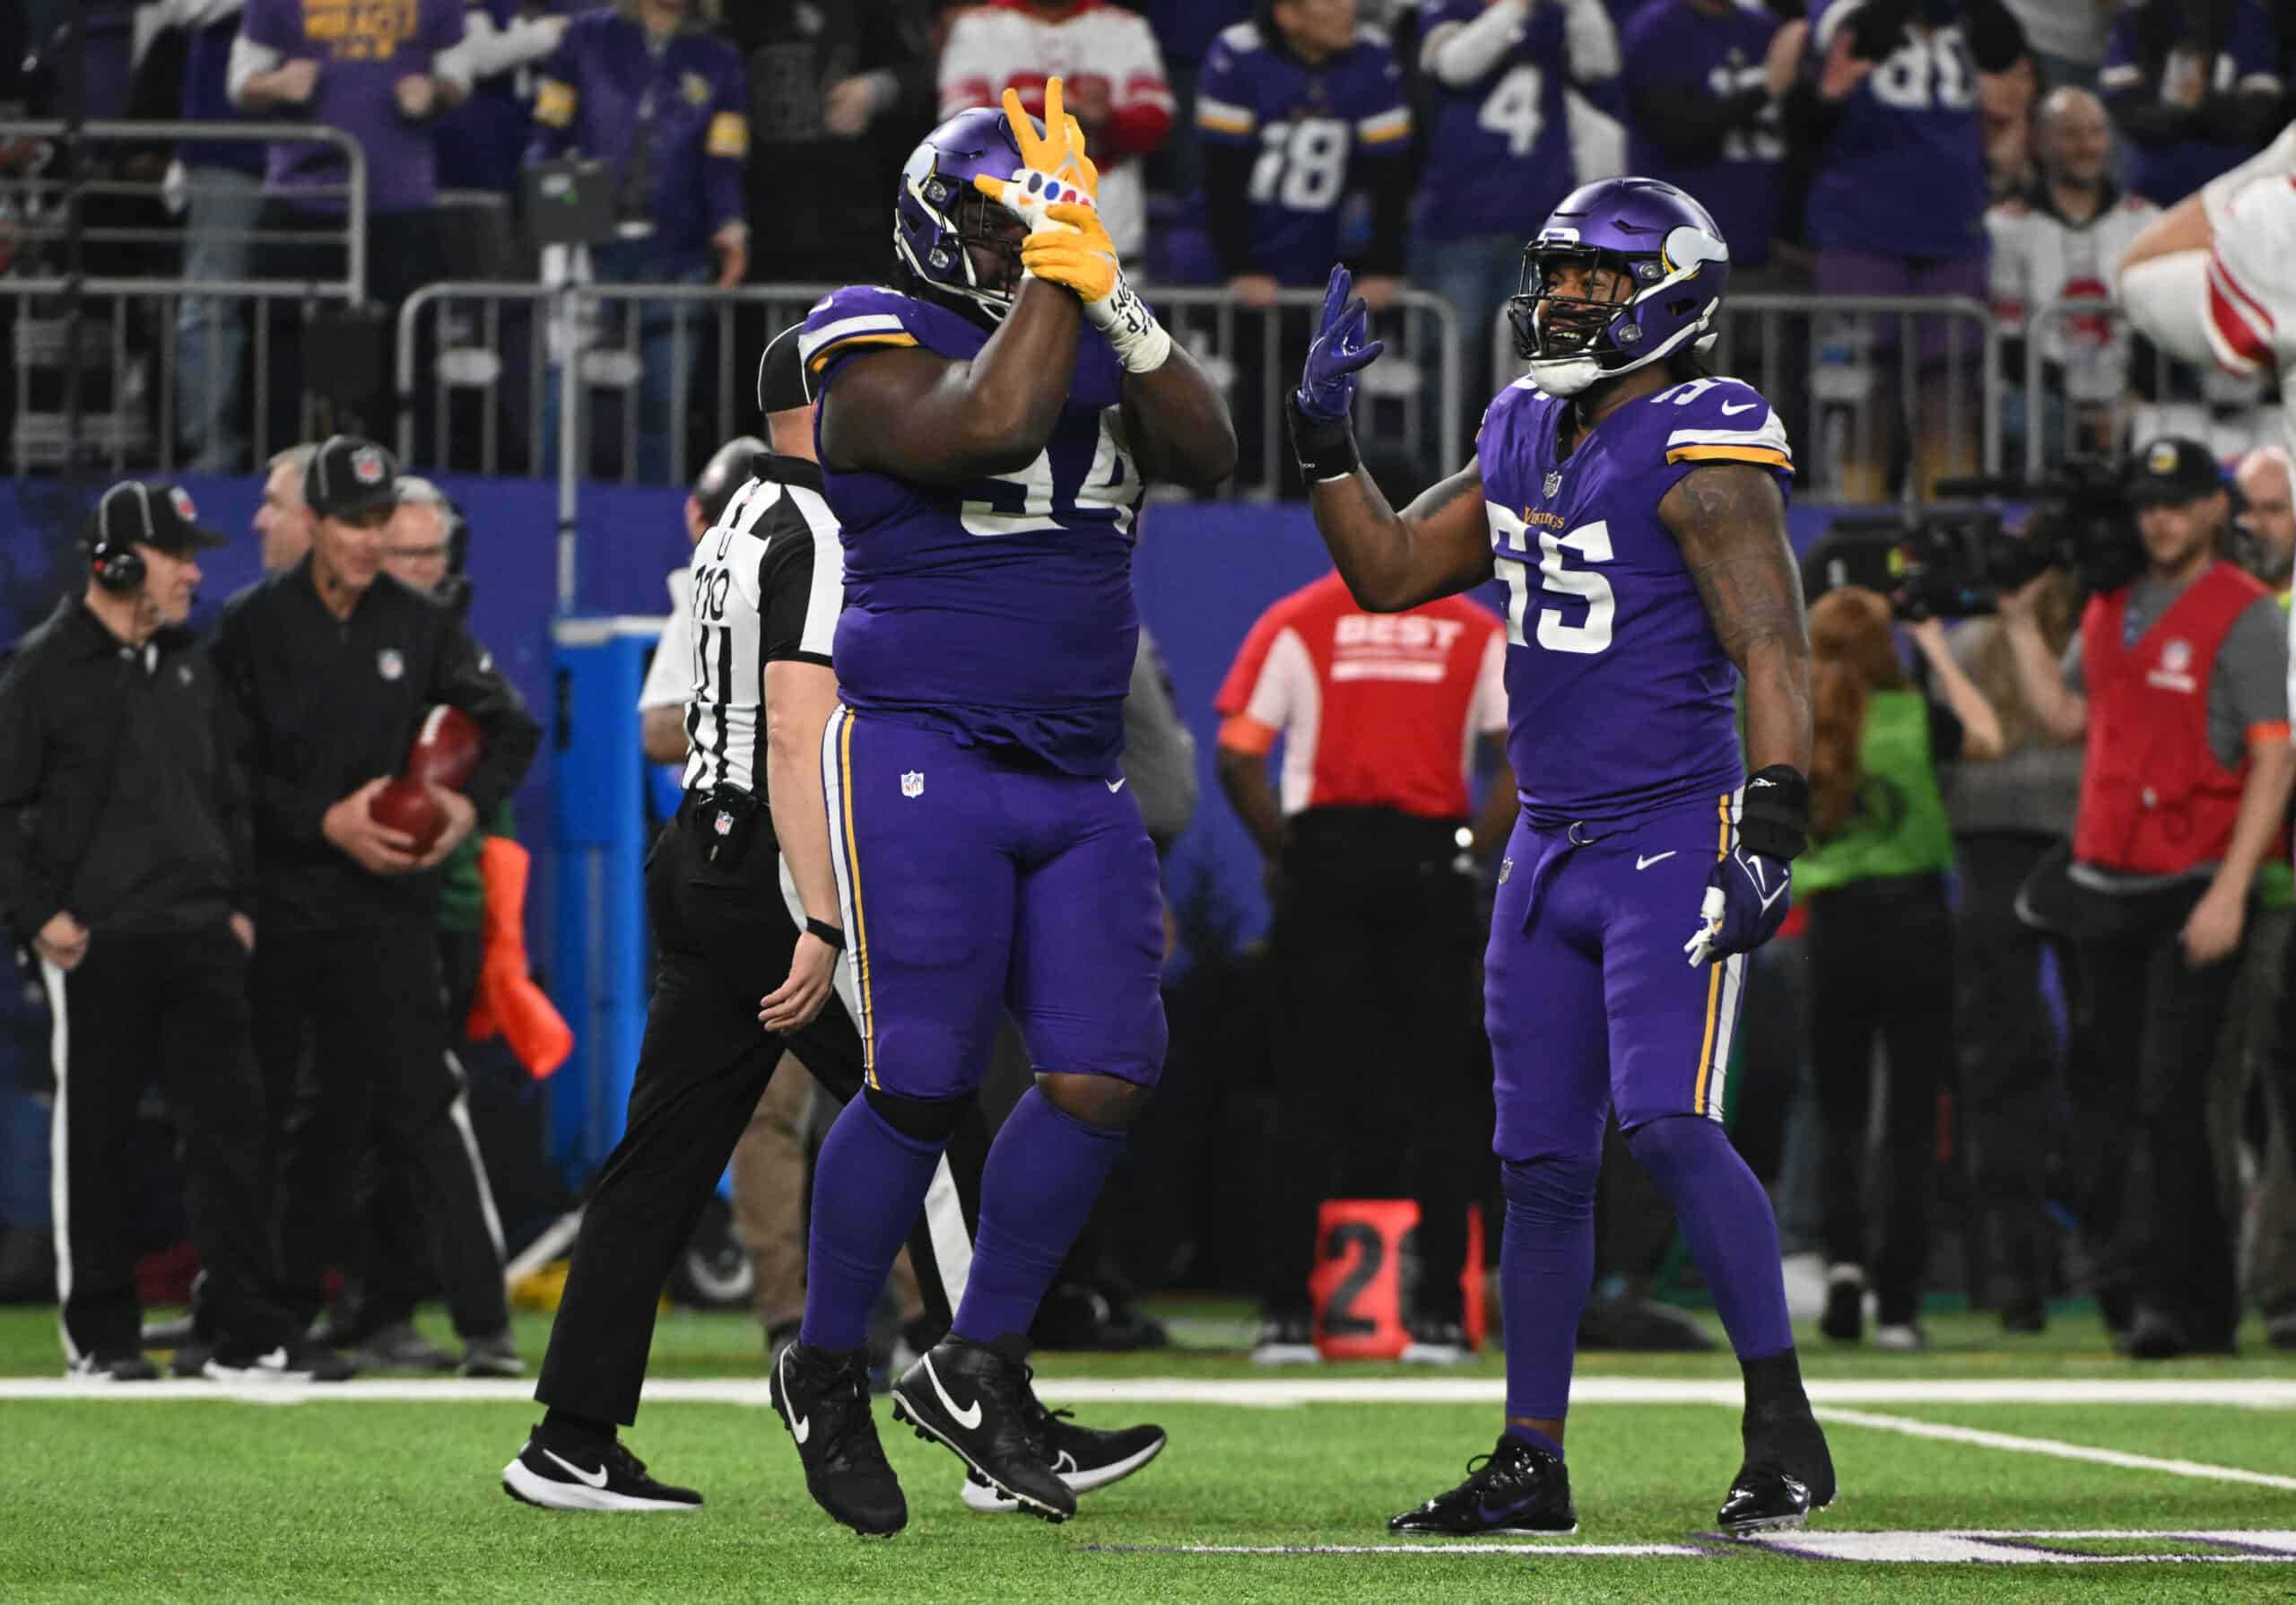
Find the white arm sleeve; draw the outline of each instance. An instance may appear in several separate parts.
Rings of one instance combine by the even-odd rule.
[[[281,63],[281,53],[274,48],[252,41],[242,32],[234,37],[227,67],[227,95],[233,104],[245,109],[243,96],[247,83],[256,76],[275,70]]]
[[[549,56],[563,33],[560,19],[523,16],[514,19],[507,28],[498,28],[490,14],[474,9],[468,14],[459,54],[474,80],[487,78]]]
[[[1602,0],[1565,0],[1565,35],[1571,77],[1584,83],[1616,78],[1622,65],[1620,41],[1613,21]]]
[[[2220,356],[2209,336],[2208,252],[2187,249],[2150,258],[2123,269],[2118,279],[2118,296],[2135,327],[2173,357],[2205,366],[2217,364]]]
[[[1529,7],[1527,0],[1494,0],[1474,22],[1440,25],[1430,33],[1422,49],[1422,68],[1452,88],[1469,88],[1497,66],[1523,30]]]

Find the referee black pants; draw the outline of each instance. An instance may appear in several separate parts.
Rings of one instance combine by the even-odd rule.
[[[2212,1070],[2239,967],[2239,954],[2198,970],[2187,964],[2179,933],[2207,883],[2194,878],[2155,891],[2098,898],[2107,926],[2077,938],[2082,1004],[2097,1072],[2094,1085],[2070,1088],[2075,1115],[2076,1205],[2096,1252],[2100,1298],[2109,1318],[2123,1318],[2135,1307],[2149,1307],[2177,1321],[2193,1349],[2229,1348],[2238,1318],[2233,1224],[2223,1219],[2208,1118]]]
[[[1419,1202],[1419,1281],[1404,1313],[1441,1322],[1460,1320],[1467,1213],[1492,1135],[1489,1057],[1475,1047],[1482,1028],[1480,956],[1485,934],[1472,878],[1453,869],[1458,822],[1417,818],[1383,808],[1325,808],[1295,815],[1282,867],[1268,948],[1279,1123],[1271,1130],[1264,1176],[1261,1295],[1270,1316],[1307,1314],[1322,1201],[1387,1175],[1387,1190]]]
[[[55,1243],[64,1339],[70,1356],[132,1355],[140,1347],[140,1311],[128,1232],[127,1144],[147,1083],[155,1079],[179,1131],[190,1234],[206,1274],[202,1295],[222,1339],[268,1350],[297,1330],[271,1293],[275,1264],[262,1090],[250,1038],[247,953],[221,920],[194,931],[163,936],[96,933],[81,964],[69,972],[42,964],[51,1011],[56,1095],[52,1134]]]
[[[428,927],[277,933],[258,944],[252,981],[257,1045],[274,1114],[284,1125],[277,1177],[283,1286],[291,1310],[307,1325],[321,1307],[326,1270],[364,1267],[361,1199],[369,1155],[404,1172],[432,1262],[438,1269],[457,1332],[466,1338],[491,1336],[508,1329],[501,1234],[469,1120],[463,1077],[448,1055],[436,938]]]
[[[585,1212],[535,1394],[543,1404],[589,1420],[630,1426],[635,1419],[661,1292],[703,1206],[718,1183],[784,1051],[792,1051],[840,1103],[862,1092],[864,1059],[860,1039],[845,1007],[833,997],[813,1023],[788,1039],[766,1032],[756,1019],[761,999],[786,981],[799,929],[774,841],[762,820],[742,861],[728,871],[705,859],[697,805],[690,799],[657,836],[647,865],[648,904],[657,953],[654,989],[622,1138],[604,1164]],[[963,1287],[988,1139],[977,1109],[952,1139],[909,1245],[928,1308],[945,1323]]]

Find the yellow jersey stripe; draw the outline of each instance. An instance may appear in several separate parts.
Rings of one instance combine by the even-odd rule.
[[[733,112],[719,112],[713,117],[709,126],[705,148],[707,156],[737,159],[745,158],[748,149],[748,124],[744,115]]]
[[[850,752],[854,721],[849,711],[843,717],[839,745],[839,773],[843,799],[843,833],[846,860],[851,889],[854,928],[851,945],[862,1007],[859,1025],[865,1053],[865,1078],[870,1086],[878,1086],[874,1074],[873,1001],[856,833],[853,816],[853,776]]]
[[[540,83],[534,108],[534,116],[538,122],[555,128],[562,128],[571,124],[578,103],[576,89],[564,82],[545,77]]]
[[[1256,128],[1256,120],[1250,114],[1231,115],[1199,105],[1196,119],[1198,126],[1217,133],[1234,135],[1248,135]]]
[[[915,346],[918,343],[913,336],[902,333],[860,334],[844,336],[819,349],[811,359],[809,366],[813,372],[819,373],[832,354],[851,347],[865,345]]]
[[[1723,977],[1728,960],[1718,958],[1710,963],[1709,994],[1692,1112],[1702,1114],[1709,1112],[1706,1106],[1718,1017]],[[1718,861],[1728,856],[1730,820],[1729,812],[1730,796],[1726,792],[1718,800],[1719,828],[1718,846]]]
[[[1767,448],[1745,445],[1693,445],[1671,448],[1665,456],[1668,463],[1715,461],[1737,461],[1794,471],[1792,460],[1786,453]]]

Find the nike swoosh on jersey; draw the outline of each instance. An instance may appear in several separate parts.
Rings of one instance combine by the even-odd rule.
[[[1647,857],[1638,856],[1636,868],[1639,872],[1651,865],[1677,855],[1678,849]]]
[[[544,1449],[544,1457],[554,1462],[584,1485],[596,1488],[604,1488],[608,1479],[608,1471],[603,1465],[594,1473],[575,1465],[548,1449]]]
[[[1719,411],[1726,415],[1735,415],[1752,408],[1761,404],[1749,402],[1734,406],[1726,403],[1719,403]]]
[[[925,1362],[926,1373],[940,1402],[958,1426],[969,1431],[978,1427],[982,1418],[982,1409],[978,1399],[967,1409],[960,1409],[944,1386],[928,1356]]]
[[[1112,781],[1103,781],[1111,795],[1120,792],[1126,784],[1128,777],[1119,777]]]

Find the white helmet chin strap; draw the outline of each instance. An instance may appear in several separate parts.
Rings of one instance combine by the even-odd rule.
[[[1529,374],[1541,390],[1549,395],[1566,397],[1575,396],[1605,377],[1605,371],[1595,359],[1589,355],[1547,359],[1533,359],[1528,365]]]

